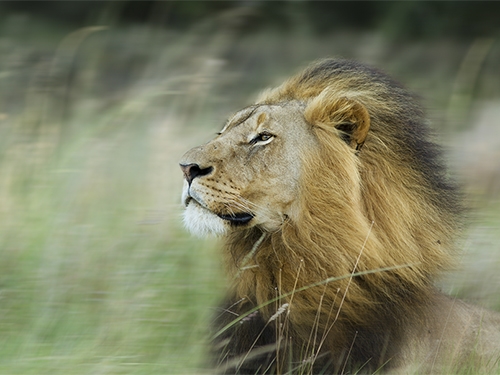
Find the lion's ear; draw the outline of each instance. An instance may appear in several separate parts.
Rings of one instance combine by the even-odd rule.
[[[370,125],[370,117],[365,107],[355,100],[345,97],[336,97],[328,90],[324,90],[321,94],[312,100],[308,105],[305,111],[305,117],[307,121],[313,125],[335,127],[340,133],[341,138],[345,140],[349,145],[357,150],[361,149],[367,136]]]

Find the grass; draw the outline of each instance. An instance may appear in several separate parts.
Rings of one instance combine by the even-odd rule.
[[[221,285],[213,242],[190,239],[181,228],[179,199],[181,182],[175,159],[186,146],[174,133],[173,119],[157,115],[148,93],[133,87],[114,103],[108,92],[96,97],[99,76],[91,83],[82,77],[92,73],[106,75],[106,61],[98,62],[100,51],[80,59],[76,50],[65,51],[64,43],[75,38],[75,33],[64,39],[49,57],[51,62],[45,67],[33,66],[33,75],[24,89],[16,88],[18,70],[6,71],[5,79],[11,86],[3,86],[4,97],[10,92],[24,99],[24,105],[12,110],[5,108],[0,135],[2,142],[0,172],[1,228],[0,299],[0,374],[71,373],[194,373],[201,362],[205,322]],[[45,78],[42,84],[35,82],[40,74]],[[67,53],[74,61],[63,61]],[[83,64],[72,72],[74,63]]]
[[[192,358],[200,358],[204,322],[215,295],[211,290],[218,289],[217,264],[211,242],[189,240],[179,226],[179,207],[174,207],[172,201],[177,201],[178,190],[165,171],[161,174],[162,159],[157,160],[159,148],[169,149],[169,143],[150,130],[145,132],[118,131],[98,138],[89,131],[66,138],[58,156],[37,161],[16,156],[10,161],[4,160],[2,171],[4,183],[2,216],[1,311],[0,327],[2,335],[0,372],[5,373],[88,373],[141,373],[190,372],[186,364],[194,364]],[[42,146],[29,140],[28,148]],[[13,151],[19,151],[22,145],[12,144]]]
[[[428,93],[437,119],[446,112],[448,94],[465,45],[454,41],[438,41],[432,45],[390,46],[377,36],[351,33],[313,37],[302,29],[293,38],[275,31],[239,35],[210,20],[186,34],[137,26],[70,30],[39,20],[28,21],[22,31],[4,16],[0,44],[0,301],[0,374],[177,374],[202,372],[207,320],[224,287],[216,240],[191,238],[181,227],[179,198],[182,181],[177,161],[185,150],[211,137],[229,112],[247,102],[260,88],[277,82],[307,61],[330,55],[355,57],[383,66],[421,92]],[[484,227],[494,234],[500,223],[499,211],[490,211],[473,226],[469,243],[484,243]],[[472,266],[466,272],[476,282],[467,295],[467,286],[450,283],[450,290],[469,298],[482,289],[494,290],[500,283],[481,279]],[[485,87],[490,98],[497,94],[487,83],[499,75],[486,58],[485,70],[478,80],[478,88]],[[498,235],[492,235],[495,239],[483,244],[473,262],[486,255],[498,265]],[[448,60],[432,58],[444,45],[449,51]],[[487,303],[500,308],[497,295],[489,293]],[[500,54],[498,46],[490,50],[491,60]],[[420,66],[422,61],[433,62],[431,71]]]

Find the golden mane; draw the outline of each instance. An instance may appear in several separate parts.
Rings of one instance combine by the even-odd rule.
[[[443,295],[433,285],[435,277],[453,262],[454,240],[461,225],[460,195],[447,177],[438,147],[432,142],[424,116],[414,97],[400,85],[376,70],[357,63],[340,60],[322,60],[274,89],[264,92],[256,104],[238,111],[212,141],[189,150],[180,163],[185,177],[183,200],[186,207],[185,223],[195,233],[213,232],[226,235],[224,254],[231,285],[228,295],[214,319],[213,360],[220,371],[227,374],[336,373],[388,370],[396,373],[431,372],[452,372],[463,366],[490,372],[500,360],[500,316]]]
[[[262,234],[257,228],[232,233],[226,244],[228,269],[235,281],[234,296],[263,306],[260,310],[264,320],[270,319],[283,304],[288,304],[291,335],[299,336],[308,343],[310,355],[323,344],[324,336],[320,336],[315,344],[311,342],[311,326],[321,332],[332,329],[341,338],[346,326],[360,325],[369,331],[374,322],[391,320],[401,326],[420,313],[419,306],[425,305],[432,291],[433,277],[451,264],[453,243],[460,220],[460,208],[457,192],[447,179],[437,146],[431,142],[422,112],[411,95],[399,85],[377,71],[355,63],[336,60],[325,60],[314,65],[277,88],[264,93],[257,104],[278,104],[291,101],[299,101],[306,104],[305,117],[320,143],[320,148],[304,157],[301,185],[299,221],[293,223],[285,222],[281,231],[267,235],[250,262],[247,256]],[[352,109],[342,102],[346,98],[364,106],[370,115],[370,131],[365,144],[355,160],[346,151],[347,146],[333,140],[338,138],[338,131],[333,125],[342,123]],[[340,279],[296,293],[293,291],[328,280],[334,276]],[[265,304],[279,296],[285,296],[273,304]],[[347,277],[355,272],[364,274],[355,278]],[[346,345],[340,338],[336,345]]]
[[[307,102],[305,115],[322,147],[307,157],[303,171],[300,222],[284,226],[282,231],[273,234],[260,246],[256,256],[256,263],[275,261],[267,270],[243,273],[238,281],[241,295],[250,294],[245,285],[257,286],[258,304],[275,297],[271,292],[258,290],[258,286],[268,287],[266,282],[254,283],[253,278],[268,277],[267,273],[281,272],[282,284],[289,288],[310,285],[332,276],[346,276],[355,271],[362,272],[392,267],[392,271],[370,273],[362,277],[364,288],[358,288],[352,281],[343,304],[342,313],[346,318],[360,320],[362,314],[371,314],[364,308],[359,310],[358,305],[377,304],[368,293],[383,293],[386,298],[399,300],[401,293],[394,293],[394,287],[415,290],[416,295],[428,290],[434,276],[449,266],[452,260],[454,241],[459,224],[460,208],[457,193],[445,176],[444,168],[440,161],[438,148],[430,140],[421,110],[414,104],[415,100],[399,85],[376,71],[354,63],[328,60],[316,64],[276,89],[266,92],[257,103],[274,104],[294,100]],[[332,106],[338,108],[339,98],[354,99],[366,108],[371,118],[370,132],[366,143],[354,161],[340,144],[331,140],[338,138],[337,131],[331,122],[343,122],[332,113],[327,122],[318,117]],[[234,259],[241,259],[254,244],[246,238],[259,238],[256,234],[236,232],[228,243],[232,265]],[[279,256],[286,256],[286,264],[295,264],[294,269],[283,269]],[[358,188],[353,191],[344,191],[354,185]],[[338,283],[346,286],[349,280],[345,279]],[[337,288],[327,288],[334,294]]]

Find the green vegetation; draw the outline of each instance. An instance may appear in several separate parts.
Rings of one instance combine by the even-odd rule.
[[[239,34],[231,21],[246,14],[224,15],[206,19],[183,32],[150,26],[114,26],[111,21],[76,29],[24,15],[4,15],[0,17],[0,234],[0,374],[174,374],[201,373],[207,322],[224,287],[216,239],[192,239],[182,228],[179,198],[183,179],[176,163],[185,150],[211,137],[231,111],[248,102],[260,88],[275,83],[310,60],[330,55],[358,58],[384,68],[424,96],[433,119],[447,120],[455,79],[471,44],[451,39],[403,44],[388,41],[379,33],[344,31],[317,35],[306,22],[286,32],[271,28]],[[500,192],[494,175],[482,181],[479,175],[470,195],[479,206],[490,206],[474,223],[463,248],[475,250],[465,273],[452,277],[445,289],[500,309],[498,269],[500,265],[500,214],[491,208]],[[479,100],[498,101],[500,45],[496,41],[486,51],[474,80],[465,88],[470,108]],[[454,122],[436,128],[451,147],[459,140]],[[456,281],[463,279],[473,280],[473,288]],[[474,131],[473,121],[463,129]],[[467,178],[469,172],[457,169]]]

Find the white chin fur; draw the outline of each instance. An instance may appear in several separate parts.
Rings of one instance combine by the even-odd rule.
[[[202,207],[194,201],[191,201],[186,208],[183,214],[183,218],[184,226],[193,234],[198,236],[217,235],[222,235],[228,232],[228,224],[222,219],[208,210]]]

